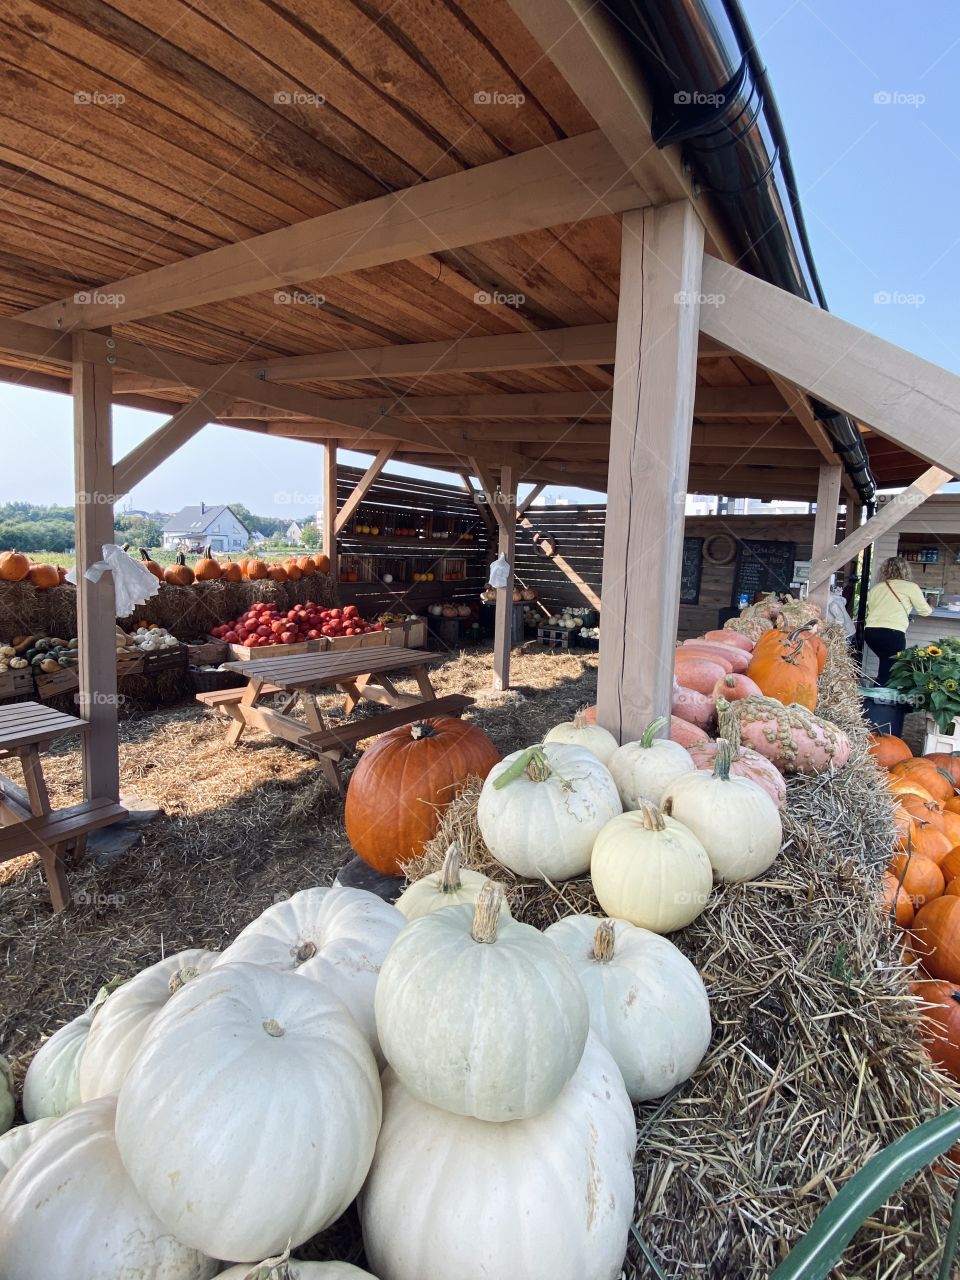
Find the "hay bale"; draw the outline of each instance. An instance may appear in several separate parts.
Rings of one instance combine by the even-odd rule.
[[[900,933],[877,911],[880,872],[894,840],[890,800],[866,747],[854,666],[841,632],[831,627],[825,635],[831,655],[822,681],[820,712],[848,731],[853,747],[849,765],[833,773],[789,779],[784,848],[763,880],[715,889],[706,912],[671,939],[700,970],[708,989],[714,1026],[711,1049],[693,1079],[663,1100],[638,1107],[636,1228],[665,1277],[766,1278],[843,1183],[881,1148],[960,1098],[958,1087],[933,1067],[921,1045],[916,1001],[908,994],[911,971],[902,965]],[[836,1277],[934,1276],[954,1192],[950,1181],[928,1171],[910,1182],[858,1233],[835,1272]],[[484,845],[475,820],[480,783],[474,779],[444,814],[438,834],[407,872],[412,879],[437,869],[452,838],[462,845],[463,862],[504,882],[515,918],[540,927],[572,911],[600,913],[588,877],[551,886],[518,879],[497,864]],[[648,1276],[652,1270],[633,1240],[625,1275]]]

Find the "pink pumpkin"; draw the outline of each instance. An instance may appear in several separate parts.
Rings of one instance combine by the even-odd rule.
[[[714,699],[723,698],[730,702],[752,696],[763,696],[760,688],[748,675],[736,673],[729,673],[716,683],[712,693]]]
[[[729,664],[733,670],[738,672],[745,671],[749,665],[752,655],[734,646],[703,640],[684,641],[681,651],[691,650],[711,660],[723,662]]]
[[[705,730],[712,725],[715,715],[715,705],[711,698],[695,690],[685,687],[674,680],[673,691],[672,712],[674,716]]]
[[[754,649],[754,643],[748,636],[735,631],[723,629],[719,630],[712,630],[705,633],[704,639],[710,641],[729,645],[740,648],[749,653]]]
[[[730,772],[733,776],[747,778],[761,787],[781,810],[786,807],[787,791],[783,776],[774,764],[764,756],[748,747],[742,747],[733,755]],[[716,755],[717,745],[715,741],[706,741],[686,747],[698,769],[712,772]]]
[[[711,694],[716,683],[727,671],[725,666],[711,660],[692,654],[685,656],[682,650],[678,650],[675,659],[675,676],[677,681],[686,688],[692,689],[707,696]]]
[[[706,744],[710,742],[708,734],[701,728],[685,720],[673,715],[671,719],[670,739],[675,742],[689,749],[693,746]]]
[[[817,773],[845,765],[850,756],[850,741],[840,728],[796,703],[785,706],[776,700],[762,696],[745,698],[731,704],[739,726],[742,745],[752,748],[773,762],[783,774],[800,773]]]

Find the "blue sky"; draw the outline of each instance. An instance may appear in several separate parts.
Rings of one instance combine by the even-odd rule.
[[[918,6],[879,0],[743,0],[779,100],[820,275],[833,312],[960,374],[960,219],[955,198],[960,185],[960,146],[957,80],[960,76],[960,4],[955,0],[926,0]],[[267,441],[211,425],[133,491],[132,506],[165,510],[196,502],[239,501],[264,515],[298,515],[319,505],[321,453],[315,446],[291,441]],[[7,447],[0,473],[0,500],[72,503],[71,406],[67,397],[0,385],[0,420],[7,428]],[[123,453],[157,426],[159,417],[122,408],[115,413],[116,452]],[[357,454],[344,460],[365,463]]]

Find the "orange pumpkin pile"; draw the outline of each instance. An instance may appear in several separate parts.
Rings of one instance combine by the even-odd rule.
[[[0,581],[11,583],[27,582],[37,589],[46,590],[58,585],[64,580],[66,572],[51,564],[31,562],[26,555],[14,550],[0,552]]]

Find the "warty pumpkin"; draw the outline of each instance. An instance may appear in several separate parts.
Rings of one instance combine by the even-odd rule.
[[[773,761],[783,774],[800,773],[817,773],[847,764],[850,753],[850,742],[846,734],[832,722],[817,716],[806,707],[796,704],[784,706],[777,699],[768,697],[747,697],[732,704],[739,725],[742,742]]]
[[[38,589],[45,590],[58,586],[60,582],[60,577],[56,566],[44,563],[30,565],[27,578],[31,585]]]
[[[202,557],[193,568],[196,581],[215,581],[220,579],[223,573],[222,566],[212,555],[212,548],[207,546]]]
[[[151,574],[161,581],[164,581],[164,569],[152,559],[146,548],[139,548],[139,554],[142,562]]]
[[[868,749],[876,762],[881,768],[888,769],[898,763],[913,758],[913,753],[908,744],[900,738],[893,735],[870,734]]]
[[[15,550],[8,550],[0,554],[0,580],[13,583],[22,581],[27,578],[30,568],[30,562],[27,556]]]
[[[401,875],[403,863],[418,856],[439,825],[441,809],[453,799],[457,790],[472,774],[484,778],[501,757],[491,741],[481,729],[455,717],[437,717],[402,726],[381,736],[363,752],[350,778],[345,805],[346,834],[352,846],[365,862],[387,875]]]
[[[167,584],[184,586],[191,585],[194,581],[194,572],[186,563],[184,553],[179,553],[174,564],[166,568],[164,572],[164,580]]]
[[[933,860],[918,853],[909,854],[904,852],[894,856],[888,869],[901,885],[916,909],[920,908],[926,903],[940,896],[943,892],[945,885],[943,874]]]
[[[759,687],[765,695],[776,699],[786,706],[796,704],[814,712],[817,704],[817,680],[819,673],[817,654],[805,640],[802,628],[788,633],[777,631],[768,633],[757,644],[746,673]]]

